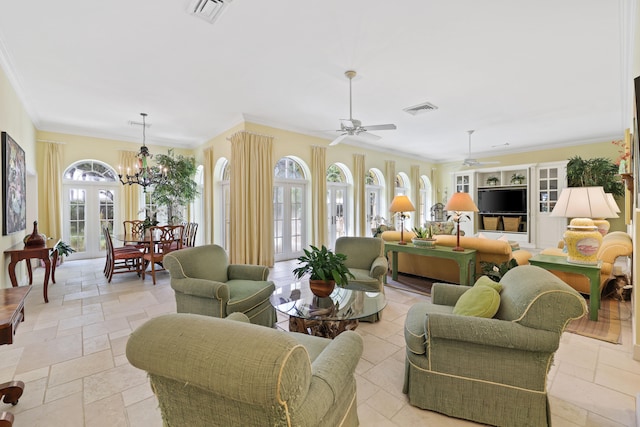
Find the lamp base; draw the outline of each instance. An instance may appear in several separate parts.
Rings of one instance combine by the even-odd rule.
[[[401,245],[407,245],[407,242],[403,241],[399,241],[398,244]]]
[[[452,251],[456,251],[460,252],[466,250],[463,247],[457,246],[453,248],[452,247]]]

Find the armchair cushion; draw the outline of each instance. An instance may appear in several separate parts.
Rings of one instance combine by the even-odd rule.
[[[496,290],[489,286],[479,285],[481,286],[475,286],[470,289],[461,296],[456,303],[453,310],[453,314],[467,316],[471,316],[489,318],[493,317],[497,313],[500,303],[500,296]]]

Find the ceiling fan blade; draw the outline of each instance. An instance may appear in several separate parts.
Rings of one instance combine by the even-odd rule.
[[[361,126],[368,131],[373,130],[393,130],[397,129],[396,125],[394,124],[383,124],[379,125],[375,125]]]
[[[333,146],[338,144],[348,136],[349,136],[348,133],[343,133],[345,134],[342,134],[333,140],[329,145],[329,146]]]

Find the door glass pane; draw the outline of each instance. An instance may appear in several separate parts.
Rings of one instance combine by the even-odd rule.
[[[83,189],[69,189],[69,208],[70,228],[71,232],[70,237],[70,245],[78,252],[86,252],[86,237],[84,233],[86,220],[85,215],[86,193]]]
[[[110,190],[99,190],[99,218],[100,216],[98,235],[100,236],[99,247],[101,251],[106,249],[106,244],[103,233],[101,233],[101,228],[107,226],[111,234],[114,229],[114,193]]]
[[[276,254],[283,253],[284,249],[283,244],[284,235],[283,237],[284,208],[284,188],[279,186],[274,188],[274,238],[275,252]]]

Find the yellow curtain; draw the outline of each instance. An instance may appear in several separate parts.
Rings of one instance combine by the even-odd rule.
[[[387,195],[387,207],[390,207],[392,202],[395,195],[395,180],[396,176],[395,167],[395,161],[391,160],[385,160],[385,175]],[[390,213],[388,218],[391,218],[392,213]]]
[[[356,236],[367,236],[366,227],[366,211],[367,209],[365,193],[365,154],[353,154],[354,162],[354,191],[356,232]]]
[[[411,192],[409,196],[416,210],[413,223],[412,223],[414,227],[422,226],[420,219],[421,215],[420,208],[420,169],[419,165],[411,165],[410,168]]]
[[[272,266],[274,261],[273,222],[273,178],[274,174],[273,149],[273,137],[254,134],[241,130],[230,137],[231,142],[230,217],[230,231],[229,242],[231,263],[242,263]]]
[[[204,185],[202,199],[203,197],[204,222],[201,226],[204,234],[205,244],[212,244],[214,241],[214,219],[215,215],[214,204],[214,171],[215,163],[213,146],[204,150]]]
[[[318,247],[326,244],[328,232],[327,223],[327,209],[326,200],[327,196],[326,177],[326,147],[316,146],[312,146],[311,172],[312,194],[312,223],[311,244]]]
[[[124,207],[123,214],[123,220],[134,220],[141,219],[139,194],[140,189],[138,185],[123,185],[121,192],[121,201]],[[122,168],[122,174],[125,175],[128,170],[131,174],[135,169],[137,159],[136,152],[130,151],[120,151],[119,154],[120,167]]]
[[[46,143],[45,148],[43,174],[44,178],[44,202],[46,209],[41,209],[41,212],[45,212],[40,220],[45,222],[39,226],[40,232],[55,239],[61,239],[63,230],[62,227],[62,168],[62,145],[57,143]]]

